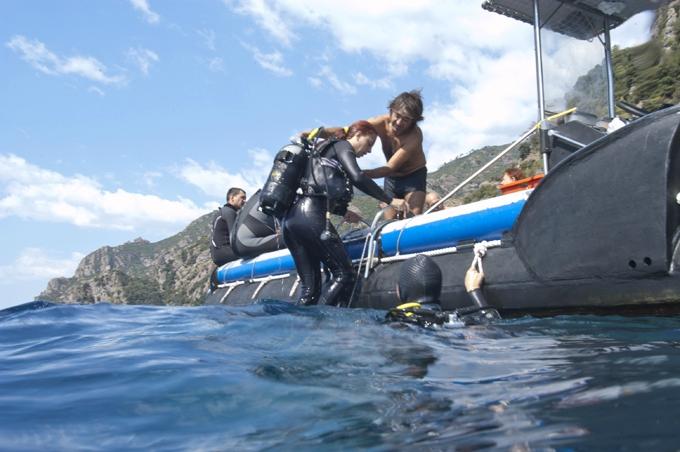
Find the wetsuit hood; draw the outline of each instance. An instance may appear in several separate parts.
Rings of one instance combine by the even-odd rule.
[[[420,254],[403,262],[400,271],[398,285],[400,299],[402,302],[411,301],[416,301],[422,303],[439,303],[442,284],[442,274],[440,268],[433,259],[425,255]]]

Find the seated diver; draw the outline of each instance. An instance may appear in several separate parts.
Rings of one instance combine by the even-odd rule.
[[[404,200],[394,199],[383,191],[374,181],[363,174],[357,163],[356,159],[370,152],[378,133],[368,121],[357,121],[345,131],[338,132],[336,136],[319,144],[305,169],[299,184],[302,193],[297,196],[283,218],[283,236],[294,260],[300,279],[300,296],[297,304],[310,305],[317,304],[340,305],[348,302],[356,276],[349,257],[337,232],[329,220],[329,213],[344,215],[352,196],[352,184],[365,193],[400,210],[406,206]],[[332,277],[321,291],[321,262],[331,272]]]
[[[436,262],[431,258],[425,255],[419,254],[403,262],[401,267],[397,284],[397,293],[402,304],[388,311],[385,320],[411,323],[426,327],[448,323],[451,319],[450,313],[442,312],[440,302],[442,283],[442,273]],[[484,324],[500,318],[496,310],[489,307],[481,289],[484,279],[484,274],[477,261],[473,261],[465,276],[465,287],[473,303],[472,306],[458,309],[452,313],[454,318],[462,322],[466,325],[479,324]]]
[[[435,191],[429,191],[426,195],[423,210],[427,211],[434,206],[436,205],[438,206],[431,211],[433,212],[440,211],[445,209],[444,203],[440,203],[441,199],[440,195]]]
[[[218,210],[213,219],[212,226],[212,234],[210,248],[212,260],[218,267],[237,259],[232,249],[230,241],[230,231],[232,231],[238,210],[243,206],[246,196],[245,191],[237,187],[233,187],[228,190],[226,198],[227,203]]]
[[[260,194],[261,190],[258,190],[245,204],[238,213],[233,228],[231,235],[231,246],[235,255],[241,258],[246,259],[255,257],[261,254],[285,248],[285,244],[281,235],[277,230],[274,217],[264,213],[259,209],[260,203]]]

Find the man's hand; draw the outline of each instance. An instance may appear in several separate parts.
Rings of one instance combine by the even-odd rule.
[[[397,210],[399,212],[404,212],[408,211],[408,205],[404,199],[400,199],[394,198],[390,204],[390,206]]]
[[[465,287],[467,292],[471,292],[474,290],[480,289],[484,281],[484,273],[478,270],[476,265],[473,261],[473,263],[467,271],[465,277]]]

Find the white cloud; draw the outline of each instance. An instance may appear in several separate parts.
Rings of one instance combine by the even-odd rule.
[[[121,75],[114,76],[107,74],[107,68],[94,57],[84,56],[60,57],[48,49],[45,44],[37,40],[32,40],[20,35],[16,35],[9,41],[6,44],[10,49],[20,54],[21,58],[36,69],[46,74],[53,75],[76,75],[97,82],[105,84],[120,84],[125,82],[125,77]]]
[[[142,180],[147,187],[150,188],[155,188],[157,184],[156,181],[161,178],[162,178],[163,174],[159,172],[155,171],[148,171],[142,174]]]
[[[287,77],[292,75],[293,73],[290,69],[284,66],[284,61],[283,56],[280,52],[276,51],[269,53],[262,53],[257,47],[242,43],[243,46],[252,53],[255,60],[261,67],[279,76]]]
[[[146,76],[148,76],[150,67],[152,63],[157,63],[159,59],[158,55],[154,52],[148,49],[139,47],[137,48],[130,48],[127,53],[128,58],[135,64],[136,64],[141,72]]]
[[[151,226],[184,225],[210,210],[210,206],[201,208],[188,199],[167,200],[157,196],[130,192],[120,189],[109,191],[102,188],[98,182],[91,178],[80,175],[69,177],[31,164],[22,158],[11,154],[0,154],[0,218],[15,216],[20,218],[69,223],[77,226],[127,230]]]
[[[73,275],[77,266],[85,254],[78,252],[73,252],[67,257],[55,257],[48,252],[39,248],[28,247],[22,250],[15,260],[12,264],[0,266],[0,285],[6,285],[30,281],[41,281],[53,278]]]
[[[323,84],[323,81],[317,77],[308,77],[308,80],[311,85],[316,88],[321,88]]]
[[[361,72],[359,72],[354,75],[354,80],[358,85],[362,85],[369,86],[373,88],[384,89],[393,89],[393,84],[392,77],[385,77],[378,79],[371,79]]]
[[[370,77],[359,71],[353,78],[355,85],[389,89],[387,84],[408,73],[410,65],[417,62],[425,65],[425,74],[432,78],[449,84],[450,98],[428,103],[428,85],[422,86],[426,103],[424,129],[429,165],[431,170],[459,154],[484,145],[508,142],[519,136],[536,119],[537,113],[532,28],[526,24],[482,10],[481,1],[455,0],[444,2],[433,0],[371,0],[347,0],[338,8],[336,0],[271,0],[265,13],[262,0],[242,0],[226,3],[253,17],[256,23],[273,37],[285,32],[286,36],[295,36],[305,28],[317,33],[330,33],[338,47],[348,53],[370,54],[386,66],[387,76]],[[585,51],[581,44],[572,44],[566,48],[544,56],[546,71],[554,71],[555,76],[546,82],[546,90],[552,92],[574,83],[577,77],[598,62],[601,57]],[[623,45],[638,44],[647,40],[651,14],[623,25],[613,33],[613,43]],[[325,73],[308,77],[309,83],[318,88],[325,82],[343,92],[356,91],[356,87],[337,78],[328,68]],[[265,25],[262,16],[269,13],[276,27]],[[557,63],[556,57],[567,57],[565,62]],[[367,117],[380,112],[366,112]],[[331,61],[324,66],[330,68]]]
[[[392,62],[412,61],[418,59],[440,60],[442,52],[454,46],[461,49],[500,48],[511,48],[514,40],[509,32],[519,27],[515,22],[485,12],[481,9],[479,1],[461,0],[442,2],[435,0],[373,0],[369,2],[358,0],[345,1],[340,9],[336,0],[272,0],[265,5],[262,0],[242,0],[235,2],[226,2],[240,12],[251,16],[265,31],[278,38],[283,29],[287,35],[293,34],[292,28],[310,27],[332,33],[341,48],[346,51],[366,50]],[[264,16],[270,16],[277,27],[270,26],[263,21]]]
[[[264,149],[248,150],[248,160],[252,165],[237,173],[233,173],[213,162],[203,165],[188,158],[183,167],[177,169],[177,174],[179,178],[197,187],[205,193],[217,199],[223,199],[229,187],[239,187],[243,189],[250,195],[263,186],[270,171],[273,163],[273,155]]]
[[[202,30],[197,30],[197,34],[202,38],[207,48],[211,51],[216,51],[216,34],[214,30],[210,29],[200,29]]]
[[[332,87],[338,91],[344,94],[356,94],[357,90],[355,86],[351,84],[340,79],[339,78],[331,67],[327,65],[323,65],[319,70],[318,75],[324,78],[327,83]]]
[[[105,92],[101,89],[95,86],[90,86],[88,89],[89,92],[92,92],[97,94],[100,96],[105,96]]]
[[[215,57],[208,60],[208,67],[210,71],[215,72],[224,72],[226,71],[224,61],[221,57]]]
[[[451,92],[452,103],[430,103],[425,112],[426,119],[422,124],[423,131],[430,144],[427,148],[428,167],[432,170],[444,163],[469,150],[491,144],[501,144],[512,140],[517,137],[529,127],[536,116],[535,85],[533,72],[523,70],[526,65],[533,65],[533,55],[526,53],[507,53],[503,59],[485,61],[488,70],[476,72],[477,80],[466,87],[461,85],[455,86]]]
[[[235,8],[239,13],[253,17],[257,23],[274,37],[277,41],[286,46],[290,45],[292,41],[296,37],[277,9],[277,3],[267,2],[263,0],[250,0],[233,2],[229,0],[225,0],[225,4],[229,6],[236,5]]]
[[[617,45],[622,48],[634,46],[642,44],[649,39],[650,31],[656,15],[652,12],[643,12],[633,17],[612,31],[611,36],[613,44]]]
[[[141,12],[144,16],[146,21],[151,24],[155,24],[159,22],[160,16],[156,12],[152,11],[149,5],[147,0],[130,0],[130,2],[134,8]]]

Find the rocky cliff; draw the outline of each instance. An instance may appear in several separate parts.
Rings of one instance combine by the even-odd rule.
[[[680,0],[672,0],[659,9],[652,31],[652,39],[648,42],[637,47],[622,49],[614,49],[613,56],[616,84],[615,90],[617,99],[622,99],[635,104],[639,107],[652,111],[663,107],[680,103],[680,38]]]
[[[140,238],[116,247],[105,246],[87,255],[80,263],[73,277],[52,279],[45,290],[35,299],[67,302],[90,302],[105,301],[124,304],[196,304],[201,300],[207,289],[209,276],[213,266],[209,253],[210,213],[194,221],[180,233],[158,242],[152,243]]]

